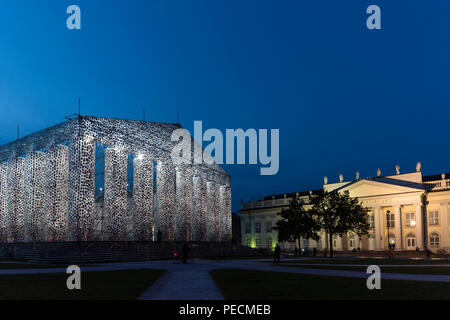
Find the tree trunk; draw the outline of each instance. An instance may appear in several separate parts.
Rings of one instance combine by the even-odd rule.
[[[333,258],[333,234],[329,234],[329,241],[330,249],[329,247],[330,251],[330,257]]]

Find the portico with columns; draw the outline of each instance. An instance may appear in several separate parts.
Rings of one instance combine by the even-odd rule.
[[[435,252],[449,252],[449,214],[450,192],[450,174],[444,174],[424,176],[421,171],[421,166],[418,162],[415,172],[400,173],[400,166],[395,166],[395,174],[382,176],[379,168],[375,177],[362,179],[357,171],[355,179],[346,181],[341,173],[338,182],[331,182],[325,176],[323,189],[329,192],[334,191],[341,192],[348,191],[351,197],[358,198],[363,205],[369,209],[368,217],[371,227],[369,234],[360,238],[353,231],[347,234],[336,236],[333,240],[336,250],[387,250],[390,243],[392,250],[398,251],[407,250],[424,250],[425,246]],[[267,211],[274,212],[280,212],[282,208],[288,206],[290,200],[298,193],[307,202],[309,192],[302,192],[283,196],[279,195],[266,197],[257,202],[242,203],[244,209],[241,209],[241,218],[245,221],[247,212],[255,217],[259,211],[264,209],[267,216]],[[314,241],[310,241],[312,247],[325,248],[327,244],[326,236],[322,231],[321,235],[320,246]],[[421,199],[425,192],[428,203],[424,206]],[[281,204],[277,205],[270,201],[271,197]],[[241,233],[246,236],[244,229]],[[265,209],[268,205],[271,209]]]

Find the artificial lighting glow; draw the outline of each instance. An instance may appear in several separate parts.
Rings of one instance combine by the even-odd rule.
[[[84,138],[84,142],[89,143],[91,143],[94,139],[94,137],[89,135],[86,135]]]
[[[0,242],[53,241],[131,240],[228,241],[231,237],[231,188],[228,174],[213,165],[187,165],[175,166],[170,160],[170,152],[164,149],[170,142],[162,138],[170,135],[174,129],[172,125],[145,123],[145,129],[131,121],[90,117],[80,117],[75,124],[71,120],[61,124],[57,133],[50,131],[51,135],[42,134],[39,138],[43,147],[30,145],[27,152],[0,164]],[[129,161],[131,152],[135,154],[132,170]],[[100,187],[97,181],[102,181],[102,174],[104,184]],[[159,164],[154,168],[155,161]]]

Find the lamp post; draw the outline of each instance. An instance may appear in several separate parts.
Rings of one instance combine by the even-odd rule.
[[[390,242],[390,229],[389,231],[390,225],[390,210],[387,210],[386,216],[387,220],[387,234],[388,254],[388,258],[391,259]]]
[[[421,196],[422,209],[421,212],[422,228],[423,226],[422,234],[424,250],[426,254],[426,257],[429,258],[430,254],[430,253],[428,249],[428,231],[427,210],[427,204],[428,206],[429,202],[427,199],[428,191],[425,191]]]

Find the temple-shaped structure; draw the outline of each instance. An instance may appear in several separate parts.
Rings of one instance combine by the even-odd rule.
[[[127,240],[146,241],[228,241],[231,237],[231,198],[230,177],[219,165],[211,163],[175,165],[171,158],[171,152],[176,143],[171,141],[172,131],[182,127],[178,124],[126,120],[85,116],[79,116],[0,147],[0,242],[57,241],[123,241]]]

